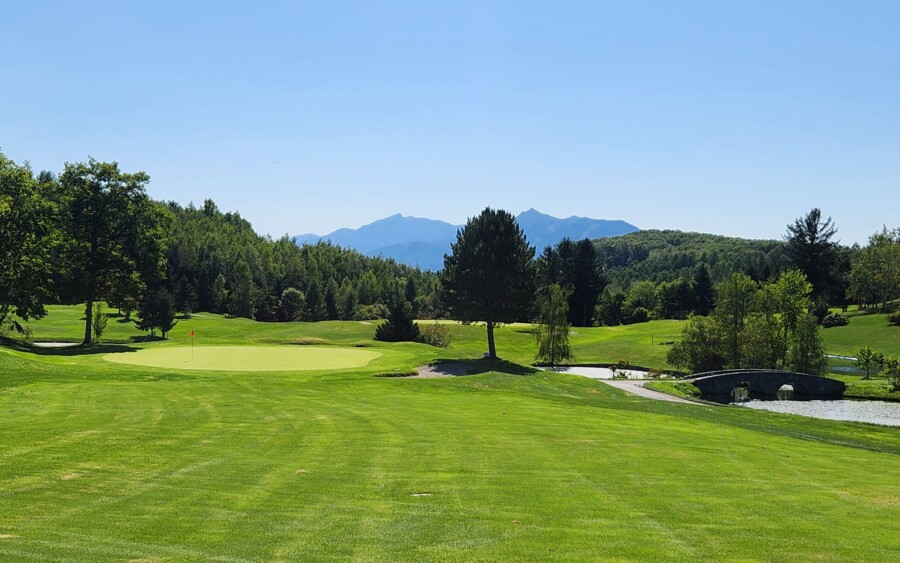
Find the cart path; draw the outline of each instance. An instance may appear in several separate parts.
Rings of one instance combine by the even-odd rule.
[[[645,388],[644,385],[645,381],[627,380],[620,380],[598,379],[602,383],[612,386],[634,395],[646,398],[672,402],[698,405],[699,403],[664,393]]]

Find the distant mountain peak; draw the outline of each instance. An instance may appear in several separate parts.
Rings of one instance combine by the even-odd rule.
[[[321,240],[327,240],[337,245],[355,249],[367,255],[391,258],[406,264],[432,270],[439,270],[443,265],[443,254],[449,252],[451,243],[455,241],[457,232],[462,226],[438,220],[408,216],[397,213],[355,229],[342,228],[323,236],[311,234],[299,235],[293,238],[297,244],[315,243]],[[529,242],[540,251],[547,245],[552,245],[567,237],[574,240],[603,238],[638,231],[637,227],[623,221],[600,220],[573,216],[562,220],[532,208],[519,214],[517,219]]]

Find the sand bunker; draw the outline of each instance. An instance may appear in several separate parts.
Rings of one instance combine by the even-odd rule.
[[[103,358],[111,362],[152,367],[192,370],[240,371],[292,371],[339,370],[363,367],[382,354],[374,351],[355,348],[304,346],[197,346],[192,349],[188,347],[145,348],[137,351],[108,354]]]

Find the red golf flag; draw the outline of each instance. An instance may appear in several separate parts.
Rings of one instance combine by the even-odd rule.
[[[191,337],[193,338],[195,335],[195,333],[193,329],[191,329],[190,334]]]

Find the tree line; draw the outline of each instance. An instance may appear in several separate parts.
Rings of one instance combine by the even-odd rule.
[[[104,301],[128,317],[137,312],[140,329],[168,331],[174,324],[175,314],[204,310],[267,321],[374,319],[386,316],[390,304],[402,300],[420,317],[442,316],[436,275],[389,260],[369,257],[325,243],[299,247],[286,236],[276,239],[255,234],[250,224],[237,213],[222,213],[210,199],[199,208],[151,200],[145,189],[150,177],[143,172],[126,173],[114,162],[67,163],[59,176],[49,172],[34,173],[27,164],[20,165],[0,153],[0,326],[46,315],[45,303],[85,303],[84,343],[92,342],[103,325],[95,320],[97,302]]]
[[[815,208],[789,225],[783,241],[756,241],[669,231],[646,231],[600,241],[566,239],[536,254],[510,213],[488,208],[467,223],[445,257],[443,271],[435,274],[326,243],[298,246],[290,238],[261,236],[236,212],[221,212],[211,199],[199,206],[153,201],[147,194],[148,174],[123,172],[115,162],[67,163],[59,176],[49,172],[34,173],[27,164],[18,165],[0,152],[0,320],[37,318],[45,314],[44,302],[85,303],[85,343],[94,338],[94,302],[105,301],[128,317],[136,311],[141,329],[169,331],[176,315],[202,310],[265,321],[362,320],[380,318],[447,318],[488,321],[489,341],[495,322],[530,321],[541,316],[548,301],[565,302],[567,323],[573,326],[614,325],[664,318],[704,317],[714,310],[714,284],[734,279],[736,272],[761,288],[775,283],[792,268],[802,272],[810,285],[810,308],[821,322],[829,304],[887,307],[900,293],[900,229],[876,232],[865,247],[843,247],[833,240],[838,229]]]

